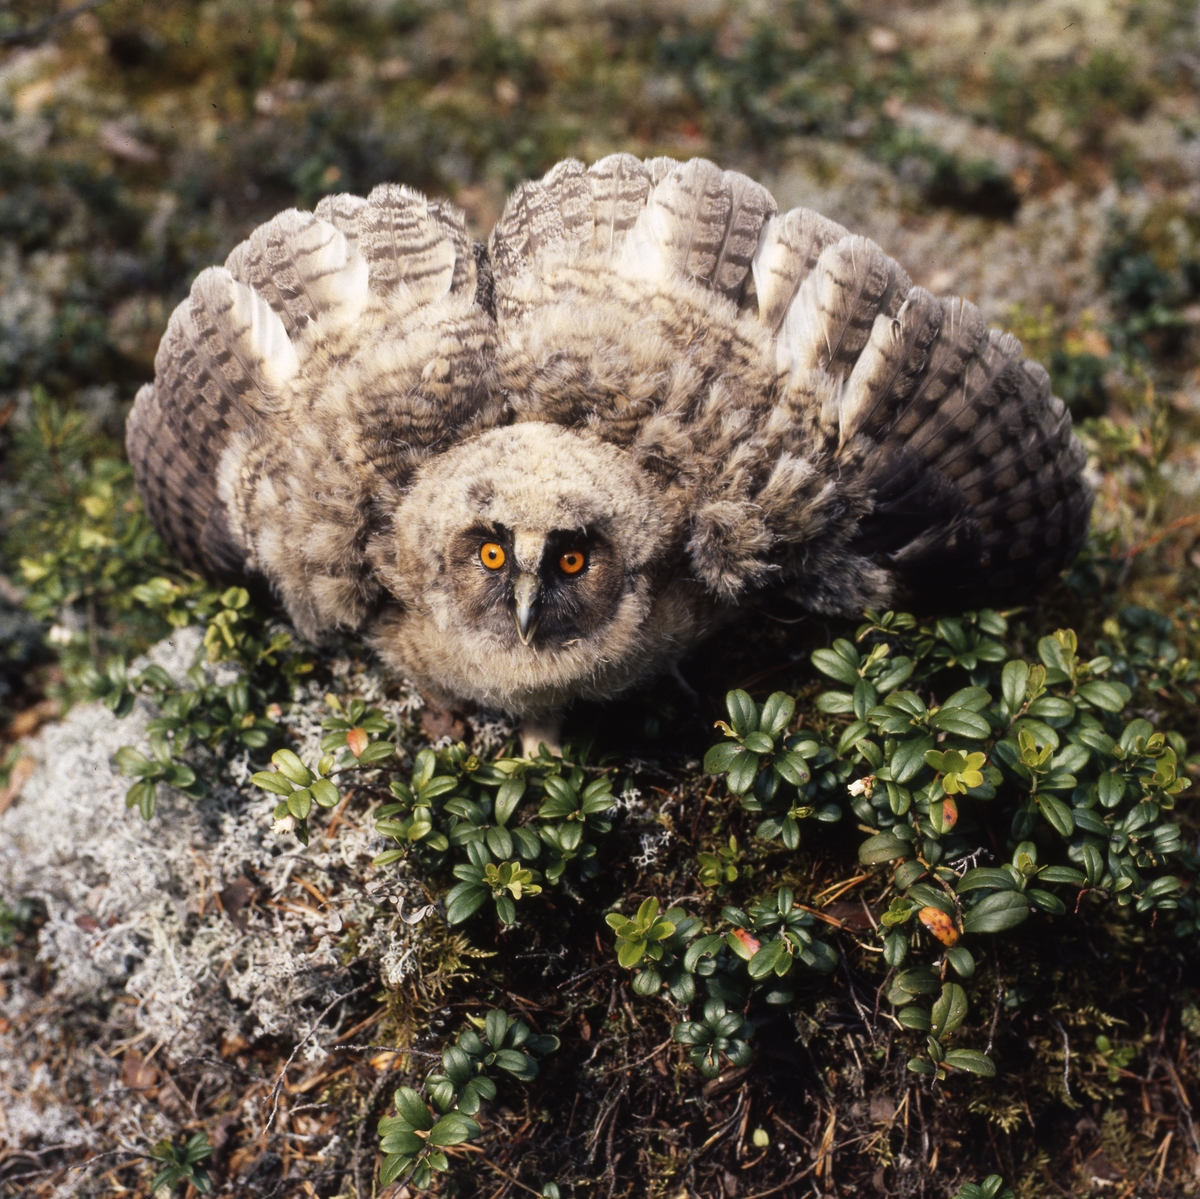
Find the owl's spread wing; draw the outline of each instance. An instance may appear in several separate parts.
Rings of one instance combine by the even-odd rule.
[[[483,254],[469,243],[461,213],[391,184],[367,197],[329,196],[312,215],[289,210],[257,230],[218,268],[204,271],[172,317],[157,357],[155,382],[140,391],[128,424],[128,450],[150,515],[184,564],[209,575],[263,574],[305,631],[361,623],[381,597],[372,551],[384,543],[397,498],[423,459],[505,419],[546,421],[587,431],[623,447],[661,484],[663,500],[683,514],[680,536],[694,576],[726,603],[770,583],[783,583],[814,610],[851,612],[901,593],[958,604],[978,594],[1016,597],[1067,565],[1082,540],[1091,503],[1080,446],[1042,368],[1025,360],[1015,339],[987,329],[974,305],[922,291],[877,245],[804,208],[781,214],[764,187],[711,164],[615,155],[587,168],[570,159],[514,193]]]
[[[823,445],[829,446],[838,469],[864,488],[871,507],[861,518],[849,546],[886,565],[907,591],[925,598],[1018,595],[1040,586],[1074,559],[1085,533],[1093,496],[1082,474],[1086,459],[1063,403],[1052,395],[1047,371],[1025,358],[1018,340],[987,327],[977,307],[959,298],[940,299],[917,287],[878,247],[862,238],[846,237],[826,247],[798,284],[777,339],[777,360],[794,390],[826,396],[815,416]],[[764,229],[762,247],[767,252],[776,233],[774,221]]]
[[[306,630],[359,622],[376,595],[367,546],[388,518],[389,499],[427,453],[488,417],[489,392],[484,383],[494,324],[476,300],[477,267],[461,212],[394,185],[382,185],[367,198],[328,196],[312,215],[289,209],[261,227],[232,251],[223,267],[204,270],[173,314],[157,354],[155,382],[140,389],[127,425],[127,448],[148,512],[176,555],[190,568],[219,578],[259,572],[278,588],[293,618]]]
[[[690,515],[688,548],[696,575],[727,601],[777,579],[818,611],[854,611],[901,593],[925,602],[1015,597],[1046,581],[1072,560],[1084,536],[1092,497],[1083,475],[1084,453],[1042,367],[1026,360],[1016,339],[987,328],[978,310],[966,300],[937,298],[919,287],[877,245],[804,208],[780,214],[765,188],[703,160],[681,163],[616,155],[589,168],[570,160],[516,191],[490,240],[499,331],[497,375],[509,392],[518,419],[542,419],[588,429],[627,448],[668,485],[686,490]]]

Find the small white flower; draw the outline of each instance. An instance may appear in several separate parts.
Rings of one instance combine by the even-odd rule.
[[[273,832],[277,834],[283,834],[295,832],[296,824],[296,820],[292,815],[288,815],[275,821],[273,827]]]
[[[862,795],[868,798],[872,797],[875,780],[875,776],[869,775],[854,781],[848,787],[849,794],[853,796],[858,796]]]
[[[49,630],[47,636],[48,641],[53,644],[65,646],[70,645],[73,640],[73,632],[64,626],[55,623]]]

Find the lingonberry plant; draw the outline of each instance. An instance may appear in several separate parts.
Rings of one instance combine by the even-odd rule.
[[[753,1061],[754,1027],[770,1013],[802,1012],[847,952],[876,954],[888,972],[880,992],[909,1045],[908,1070],[937,1083],[955,1075],[994,1076],[997,1065],[981,1043],[968,992],[983,947],[1022,925],[1108,904],[1135,917],[1177,916],[1181,936],[1195,927],[1194,903],[1171,866],[1187,856],[1172,809],[1188,782],[1181,773],[1184,739],[1129,710],[1135,685],[1186,689],[1189,672],[1145,648],[1084,659],[1070,629],[1040,638],[1035,660],[1014,652],[1003,615],[987,610],[924,625],[905,613],[869,613],[854,637],[812,652],[812,665],[839,686],[801,699],[779,691],[760,702],[743,690],[729,692],[720,740],[703,759],[707,772],[725,777],[731,808],[749,822],[742,841],[734,831],[695,857],[695,882],[709,899],[694,910],[650,896],[625,916],[623,900],[606,917],[635,994],[674,1006],[672,1038],[706,1079]],[[206,656],[237,664],[237,678],[217,686],[199,665],[184,688],[153,666],[132,677],[117,663],[93,687],[120,714],[141,694],[160,706],[149,732],[149,753],[123,748],[116,761],[135,781],[128,800],[150,816],[159,786],[201,795],[195,750],[270,755],[251,782],[277,797],[275,827],[307,844],[317,813],[341,806],[353,788],[383,801],[373,811],[376,833],[393,843],[373,859],[380,871],[404,862],[441,893],[446,922],[460,925],[487,911],[510,927],[548,887],[589,887],[598,876],[598,845],[613,831],[614,771],[575,750],[523,759],[507,747],[487,761],[461,743],[419,750],[403,769],[392,722],[361,699],[328,696],[319,756],[310,762],[279,742],[286,724],[278,680],[295,681],[308,667],[283,634],[256,633],[247,598],[235,589],[221,595],[207,617]],[[478,1135],[480,1104],[495,1097],[495,1074],[532,1079],[530,1051],[546,1048],[524,1025],[494,1013],[480,1029],[466,1029],[420,1092],[401,1086],[394,1115],[381,1123],[382,1183],[402,1179],[419,1189],[450,1164],[453,1147]],[[841,922],[798,900],[793,886],[780,880],[792,855],[851,823],[861,830],[857,863],[891,895],[872,918],[874,942],[833,941]]]
[[[1054,919],[1081,905],[1109,902],[1142,915],[1176,912],[1183,883],[1170,869],[1185,848],[1171,811],[1188,782],[1180,773],[1183,738],[1122,714],[1132,699],[1131,685],[1114,679],[1111,657],[1080,658],[1076,634],[1067,629],[1040,638],[1036,662],[1013,656],[1003,641],[1008,623],[998,612],[984,611],[923,626],[908,614],[869,612],[853,642],[842,638],[812,654],[813,665],[842,688],[823,692],[798,723],[793,698],[778,692],[759,705],[743,690],[729,693],[725,740],[707,752],[705,769],[726,775],[728,791],[760,820],[754,835],[796,848],[803,820],[833,822],[848,814],[867,835],[857,850],[860,863],[873,872],[889,870],[894,896],[877,921],[883,959],[893,972],[885,992],[901,1027],[925,1034],[925,1046],[908,1061],[912,1072],[944,1078],[950,1070],[993,1075],[993,1060],[979,1050],[945,1044],[965,1025],[969,1009],[966,991],[950,977],[971,978],[983,938],[1000,936],[1031,919]],[[729,930],[703,933],[694,918],[672,924],[672,910],[639,942],[629,922],[616,925],[622,965],[634,966],[646,955],[690,974],[716,946],[745,960],[750,980],[786,977],[794,964],[828,970],[833,952],[813,938],[787,887],[747,911],[726,907],[720,917]],[[695,986],[672,976],[667,987],[680,1003],[697,995]],[[709,995],[726,999],[728,985],[715,966],[705,982]],[[792,1002],[792,991],[777,988],[766,993],[767,1002]],[[715,880],[718,864],[701,862],[701,881]],[[693,948],[679,956],[671,940],[691,939]]]
[[[405,1085],[394,1092],[395,1116],[383,1118],[378,1125],[381,1152],[385,1155],[378,1179],[382,1187],[403,1178],[416,1190],[429,1187],[434,1172],[447,1172],[450,1163],[444,1150],[478,1137],[481,1128],[475,1118],[484,1103],[497,1099],[497,1080],[531,1082],[539,1076],[536,1058],[559,1048],[558,1037],[534,1034],[528,1025],[495,1008],[484,1017],[469,1016],[469,1025],[441,1053],[441,1068],[431,1072],[424,1081],[424,1093]]]

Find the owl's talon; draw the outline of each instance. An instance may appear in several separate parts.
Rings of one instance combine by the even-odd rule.
[[[561,742],[562,716],[557,714],[547,716],[526,718],[521,725],[520,734],[522,757],[527,758],[537,757],[543,743],[552,755],[561,757],[563,752]]]

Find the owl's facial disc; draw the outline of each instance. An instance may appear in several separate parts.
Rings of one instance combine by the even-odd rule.
[[[662,562],[679,542],[686,515],[629,453],[586,433],[534,421],[492,429],[426,462],[393,514],[394,541],[379,544],[378,571],[398,602],[396,613],[379,635],[381,652],[418,683],[427,682],[433,691],[472,698],[513,712],[545,711],[590,688],[611,688],[644,669],[644,629],[656,602],[655,584]]]

